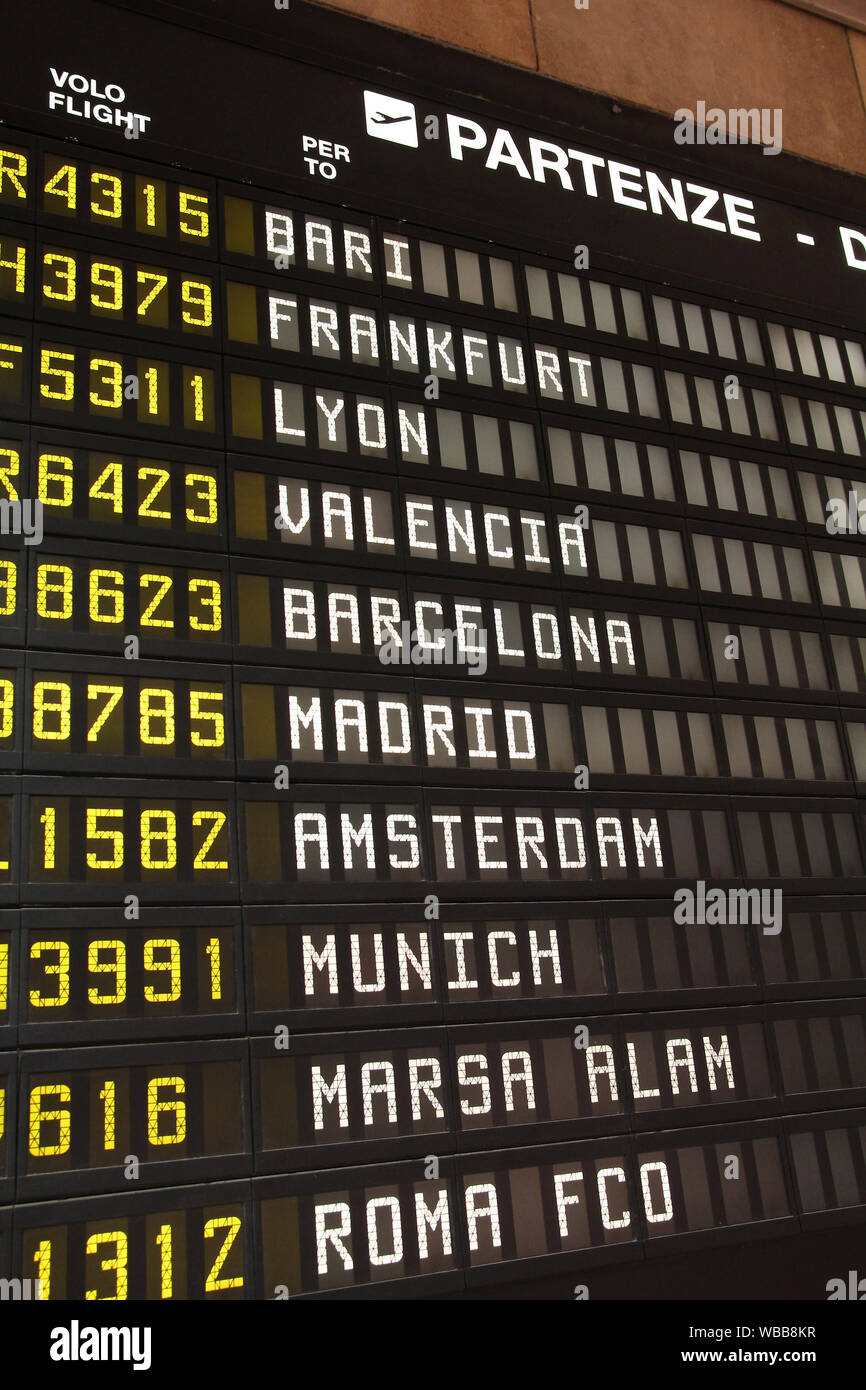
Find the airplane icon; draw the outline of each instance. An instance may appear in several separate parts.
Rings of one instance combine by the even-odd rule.
[[[411,112],[403,115],[390,115],[378,112],[370,116],[370,120],[377,123],[391,123],[404,121],[410,119]]]
[[[416,113],[414,104],[407,100],[372,91],[364,91],[364,98],[367,133],[373,137],[415,148],[419,147]]]

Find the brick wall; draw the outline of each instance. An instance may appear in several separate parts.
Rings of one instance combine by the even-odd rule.
[[[668,114],[703,99],[709,107],[780,107],[783,112],[783,145],[787,152],[866,175],[866,0],[656,0],[588,0],[588,9],[576,9],[573,0],[329,0],[330,7],[474,52]],[[844,17],[847,22],[824,16],[832,13]]]

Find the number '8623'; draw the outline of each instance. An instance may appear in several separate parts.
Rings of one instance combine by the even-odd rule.
[[[217,576],[182,573],[170,568],[136,566],[136,573],[127,566],[73,564],[57,560],[39,563],[36,570],[35,611],[37,626],[44,627],[57,623],[79,625],[76,620],[90,627],[124,627],[133,621],[141,628],[171,633],[180,627],[178,592],[180,588],[185,627],[191,636],[221,633],[223,626],[223,603],[221,579]],[[0,613],[12,600],[7,562],[0,570]]]

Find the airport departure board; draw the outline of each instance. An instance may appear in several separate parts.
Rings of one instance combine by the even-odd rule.
[[[866,213],[755,181],[762,162],[726,163],[567,118],[563,95],[536,110],[389,77],[373,53],[293,57],[290,18],[274,10],[242,45],[225,6],[174,18],[100,0],[44,0],[36,36],[23,10],[8,17],[0,70],[0,1277],[39,1279],[43,1299],[195,1300],[437,1295],[675,1250],[862,1220],[866,1203],[866,550]]]

